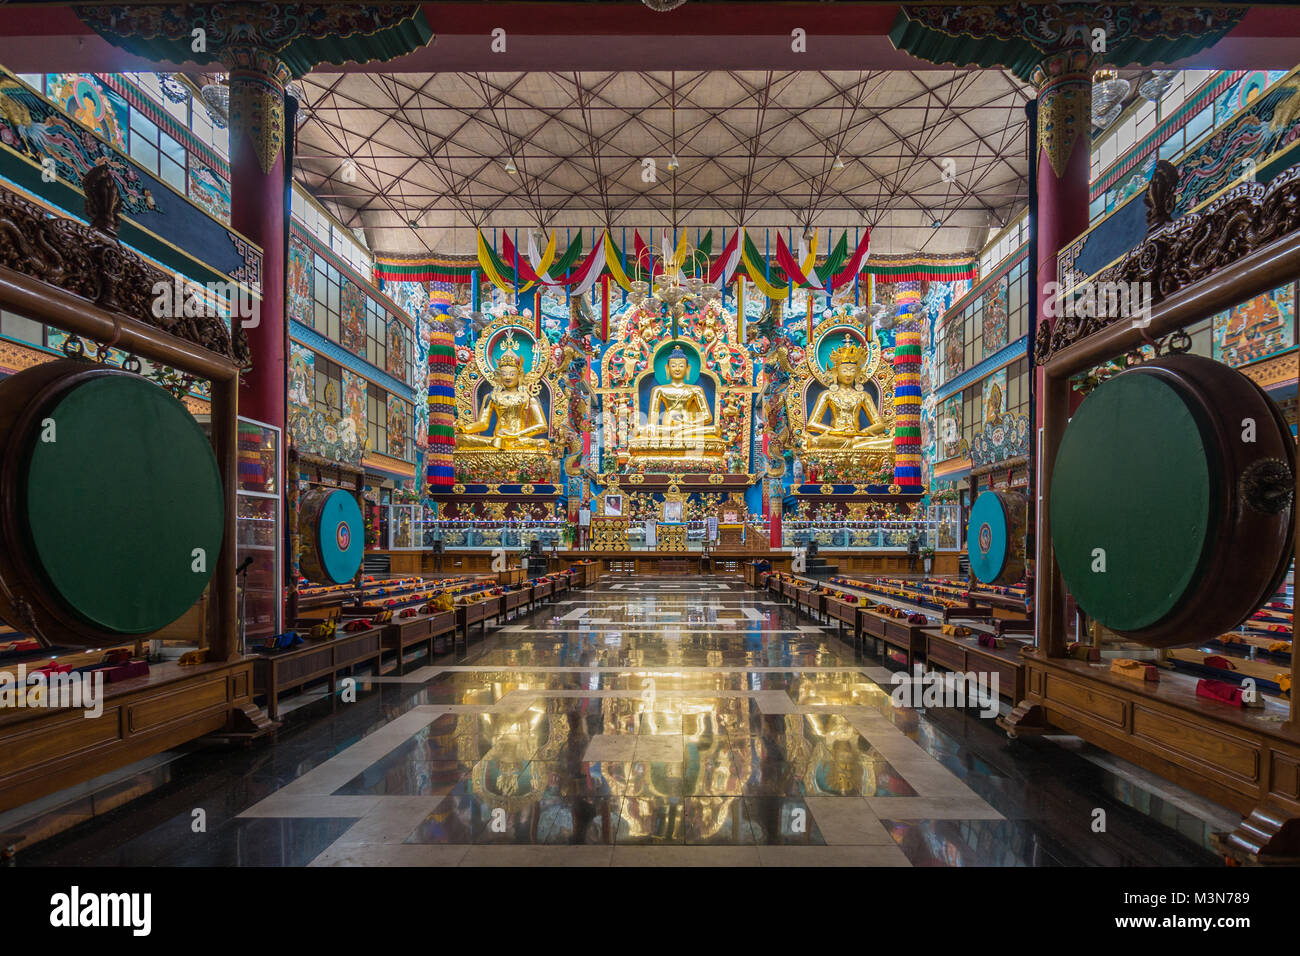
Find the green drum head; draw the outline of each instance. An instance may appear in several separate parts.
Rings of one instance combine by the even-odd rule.
[[[1099,386],[1078,408],[1064,434],[1052,477],[1050,511],[1052,543],[1064,580],[1085,612],[1113,631],[1134,632],[1154,625],[1175,610],[1198,584],[1204,551],[1213,532],[1211,510],[1215,501],[1211,483],[1211,451],[1191,409],[1177,388],[1152,373],[1126,372]]]
[[[209,441],[185,407],[160,387],[129,374],[95,377],[74,386],[58,398],[29,437],[30,457],[24,490],[28,531],[41,570],[67,608],[99,629],[120,634],[146,634],[178,620],[199,598],[215,569],[223,536],[224,502],[221,480]]]

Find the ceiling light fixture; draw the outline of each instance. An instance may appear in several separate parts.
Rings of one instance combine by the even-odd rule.
[[[513,157],[509,157],[504,166],[505,171],[510,175],[517,175],[518,170],[513,160]]]
[[[679,167],[679,161],[677,156],[674,152],[670,157],[666,168],[671,172],[675,172]]]
[[[1103,129],[1114,121],[1122,112],[1124,102],[1133,87],[1130,81],[1118,77],[1117,71],[1110,69],[1096,71],[1093,78],[1091,111],[1093,122]]]
[[[1158,103],[1171,84],[1178,71],[1174,70],[1154,70],[1149,78],[1142,82],[1139,86],[1139,93],[1149,102]]]
[[[832,165],[832,171],[841,171],[845,168],[845,164],[841,157],[837,154]]]

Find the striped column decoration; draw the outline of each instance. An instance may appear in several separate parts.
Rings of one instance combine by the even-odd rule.
[[[895,463],[894,482],[902,493],[918,494],[922,492],[921,401],[922,326],[921,317],[921,283],[917,281],[899,283],[896,299],[898,307],[894,356],[895,382]]]
[[[439,288],[442,283],[430,283],[432,329],[430,334],[428,383],[429,435],[426,457],[426,472],[430,491],[449,490],[455,483],[453,457],[455,438],[455,384],[456,362],[454,333],[445,318],[447,308],[453,301],[450,285],[445,289]]]

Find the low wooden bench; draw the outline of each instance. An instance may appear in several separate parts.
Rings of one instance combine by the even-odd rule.
[[[859,603],[853,603],[832,595],[827,594],[825,598],[824,608],[828,619],[836,622],[839,639],[844,639],[845,625],[851,631],[855,657],[860,656],[862,652],[863,634],[860,616],[863,606]]]
[[[407,649],[424,643],[428,643],[430,660],[438,652],[437,645],[438,638],[456,633],[456,615],[453,609],[410,618],[396,618],[383,629],[383,648],[397,651],[396,670],[399,675],[404,674],[404,655]]]
[[[322,678],[328,679],[331,698],[336,694],[338,673],[345,670],[353,674],[357,665],[372,661],[378,676],[383,652],[382,633],[386,626],[380,625],[358,632],[340,632],[333,638],[322,641],[310,641],[290,650],[260,653],[254,660],[254,695],[265,695],[267,713],[271,720],[278,720],[278,697],[286,691],[304,686]]]
[[[503,612],[507,615],[513,611],[518,611],[519,608],[531,605],[532,599],[532,588],[521,588],[506,592],[502,595],[503,601]]]
[[[977,600],[964,605],[942,608],[942,623],[965,622],[984,622],[992,632],[1000,636],[1007,634],[1033,634],[1033,619],[998,616],[990,605],[981,605]]]
[[[922,631],[925,625],[908,623],[906,618],[896,618],[884,613],[864,608],[860,611],[863,634],[878,639],[886,648],[881,657],[888,656],[887,647],[892,647],[903,652],[905,666],[910,669],[916,662],[923,658],[925,651],[925,639]]]
[[[819,620],[825,613],[825,603],[826,595],[807,586],[796,586],[794,595],[796,606],[807,611],[814,620]]]
[[[978,635],[960,636],[943,634],[939,628],[922,628],[926,643],[925,652],[927,664],[958,672],[997,675],[999,694],[1015,704],[1024,698],[1025,684],[1025,667],[1020,654],[1022,648],[1029,645],[1025,642],[1009,641],[1004,648],[990,648],[979,645]]]
[[[503,603],[503,596],[485,598],[476,602],[456,605],[457,632],[463,639],[466,650],[468,649],[470,629],[474,624],[479,624],[479,638],[485,637],[486,620],[500,616]]]

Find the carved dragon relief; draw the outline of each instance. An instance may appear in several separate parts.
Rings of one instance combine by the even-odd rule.
[[[1300,166],[1289,169],[1264,186],[1254,182],[1238,183],[1202,209],[1176,219],[1169,219],[1177,192],[1178,170],[1163,160],[1154,169],[1146,198],[1148,230],[1143,242],[1112,266],[1093,276],[1093,285],[1150,283],[1152,305],[1160,302],[1181,289],[1203,279],[1300,228]],[[1062,349],[1129,317],[1117,315],[1062,315],[1053,326],[1046,319],[1041,322],[1035,336],[1035,360],[1040,365]]]
[[[243,370],[251,367],[251,356],[243,329],[235,322],[233,340],[223,321],[200,308],[178,310],[196,315],[154,316],[154,288],[159,282],[171,286],[175,279],[122,245],[117,237],[122,199],[106,166],[88,172],[85,181],[87,225],[72,219],[49,215],[46,210],[8,190],[0,188],[0,266],[72,292],[109,311],[118,312],[225,357]]]

